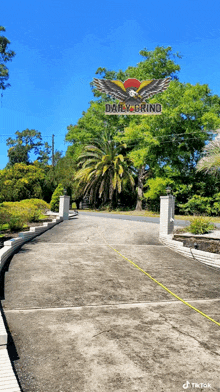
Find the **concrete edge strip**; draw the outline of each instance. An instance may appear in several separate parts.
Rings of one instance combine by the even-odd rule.
[[[195,249],[186,247],[183,246],[183,242],[172,240],[172,234],[168,235],[160,235],[159,238],[160,242],[174,251],[183,255],[183,256],[195,259],[195,260],[212,267],[220,268],[220,255]]]
[[[0,391],[9,392],[19,392],[21,391],[16,377],[14,373],[7,349],[8,336],[2,316],[0,312],[0,369],[3,370],[3,366],[5,371],[0,371]],[[0,249],[0,275],[4,266],[9,257],[13,255],[15,251],[27,242],[51,228],[57,224],[63,221],[63,217],[59,217],[52,220],[52,222],[44,222],[43,226],[31,227],[28,232],[21,232],[18,234],[18,238],[13,239],[4,242],[4,247]]]

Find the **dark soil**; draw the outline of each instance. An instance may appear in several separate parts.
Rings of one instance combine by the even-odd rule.
[[[173,240],[174,238],[174,240],[183,242],[183,246],[208,252],[213,253],[220,254],[220,239],[215,239],[204,237],[202,238],[197,236],[193,236],[193,235],[189,237],[182,236],[179,234],[174,234]]]
[[[18,231],[11,231],[8,229],[9,230],[0,231],[0,235],[4,235],[1,237],[0,238],[0,249],[4,247],[4,242],[9,240],[13,238],[17,238],[19,233],[21,230]],[[28,225],[28,226],[22,229],[22,233],[24,231],[29,231],[30,227],[35,227],[44,225],[43,224],[43,222],[51,222],[54,217],[55,216],[47,216],[49,217],[42,220],[39,222],[34,222],[26,224]]]

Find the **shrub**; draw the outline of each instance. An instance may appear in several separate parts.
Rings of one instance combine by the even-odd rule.
[[[44,212],[49,209],[50,209],[50,205],[46,202],[44,200],[38,199],[27,199],[20,201],[19,205],[26,207],[34,207],[38,209],[42,212]]]
[[[0,205],[0,229],[6,222],[8,225],[10,230],[18,230],[22,229],[25,223],[30,222],[36,222],[40,220],[43,216],[42,214],[48,209],[50,208],[49,204],[39,199],[27,199],[19,202],[5,202]]]
[[[213,199],[209,197],[203,197],[199,195],[194,195],[193,197],[189,199],[187,203],[183,204],[179,204],[178,207],[181,209],[179,210],[185,214],[206,214],[210,215],[212,211],[212,206],[211,206]]]
[[[52,196],[50,205],[51,211],[58,212],[59,210],[59,205],[60,195],[61,197],[64,193],[64,189],[62,184],[59,184],[55,190]]]
[[[42,187],[45,180],[45,174],[43,169],[33,164],[27,165],[23,163],[16,163],[11,167],[6,169],[0,170],[0,201],[15,201],[33,197],[37,198],[41,198],[43,196]]]
[[[0,209],[0,230],[2,230],[3,225],[8,224],[10,219],[10,213],[6,210],[8,209],[4,208],[1,204]]]
[[[15,231],[23,229],[23,227],[26,222],[26,220],[25,219],[20,216],[22,215],[13,215],[12,217],[11,215],[9,222],[8,221],[9,229],[13,231],[14,229]]]
[[[31,208],[29,209],[28,210],[28,221],[31,222],[36,222],[40,221],[40,219],[42,215],[42,213],[40,209],[35,208]]]
[[[9,210],[10,216],[10,218],[8,223],[10,231],[11,230],[20,230],[23,228],[24,224],[28,222],[28,211],[23,210],[17,207],[16,206],[13,210],[12,208],[10,212]]]
[[[220,193],[216,193],[218,194],[214,194],[213,199],[212,211],[212,215],[219,215],[220,211]]]
[[[196,217],[192,219],[191,222],[190,226],[186,229],[189,229],[187,230],[194,234],[203,234],[207,233],[215,228],[214,224],[211,224],[209,220],[207,218],[203,217]]]
[[[72,204],[72,209],[76,209],[77,207],[76,203],[74,201]]]

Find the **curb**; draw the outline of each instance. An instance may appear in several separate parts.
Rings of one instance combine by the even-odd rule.
[[[8,336],[3,319],[0,312],[0,370],[0,392],[20,392],[21,390],[14,372],[12,366],[8,353],[7,348]],[[20,248],[23,244],[27,242],[51,228],[57,224],[63,221],[63,217],[59,217],[52,220],[52,222],[44,222],[43,226],[31,227],[28,232],[21,232],[18,234],[18,238],[12,239],[4,242],[4,247],[0,249],[0,275],[4,266],[9,257],[13,255],[16,250]]]
[[[160,235],[159,238],[160,242],[174,251],[183,255],[184,256],[189,257],[195,259],[195,260],[212,267],[220,268],[220,255],[213,253],[203,251],[192,248],[185,247],[183,246],[183,242],[173,240],[172,238],[172,234],[168,234],[170,235]]]

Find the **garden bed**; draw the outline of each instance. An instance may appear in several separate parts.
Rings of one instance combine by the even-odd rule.
[[[220,230],[216,230],[214,234],[212,233],[208,235],[194,235],[189,233],[183,234],[174,234],[173,239],[174,240],[178,241],[183,242],[183,246],[186,247],[196,249],[207,252],[213,253],[220,254]]]
[[[27,223],[27,226],[21,230],[17,231],[11,231],[8,229],[9,230],[0,231],[0,235],[4,235],[0,237],[0,249],[4,246],[4,242],[9,240],[13,238],[17,238],[20,231],[29,231],[30,227],[35,227],[44,225],[43,224],[43,222],[52,222],[52,219],[54,219],[54,216],[48,216],[48,217],[38,222]]]

